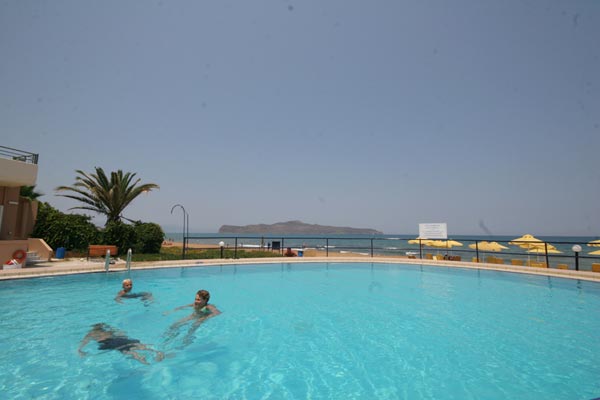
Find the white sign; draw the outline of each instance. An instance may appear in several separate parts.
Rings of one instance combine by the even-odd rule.
[[[425,239],[447,239],[447,223],[420,223],[419,226],[419,237]]]

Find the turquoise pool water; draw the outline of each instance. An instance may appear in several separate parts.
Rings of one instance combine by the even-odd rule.
[[[125,273],[97,274],[0,282],[0,366],[0,392],[5,399],[194,399],[347,399],[351,398],[408,399],[589,399],[600,396],[600,284],[589,282],[495,272],[386,264],[317,263],[163,269],[132,272],[134,292],[151,291],[155,301],[146,304],[139,299],[126,299],[122,305],[114,301]],[[90,355],[81,358],[76,349],[91,325],[102,321],[168,354],[164,360],[144,365],[116,351],[99,351],[93,342],[84,348]],[[169,325],[190,313],[187,309],[164,316],[163,312],[193,301],[195,292],[202,287],[211,291],[211,301],[224,313],[201,324],[190,343],[183,340],[188,327],[167,334]]]

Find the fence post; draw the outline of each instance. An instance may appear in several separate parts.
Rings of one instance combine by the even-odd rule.
[[[371,245],[371,258],[373,258],[373,238],[370,239]]]
[[[237,253],[238,243],[238,239],[239,238],[235,237],[235,241],[234,254],[234,259],[237,259]]]
[[[326,257],[328,257],[328,253],[329,247],[328,242],[329,244],[329,240],[330,239],[326,238]]]

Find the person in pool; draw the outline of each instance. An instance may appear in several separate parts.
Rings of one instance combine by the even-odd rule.
[[[84,357],[87,353],[82,350],[91,340],[95,340],[98,344],[98,350],[116,350],[135,359],[141,363],[148,364],[146,357],[139,352],[150,352],[156,354],[155,361],[161,361],[164,357],[164,353],[153,349],[142,343],[136,339],[129,338],[124,332],[116,330],[107,324],[103,323],[93,324],[91,329],[82,340],[78,349],[79,354]]]
[[[122,282],[122,290],[118,292],[117,297],[116,295],[115,301],[122,303],[122,298],[141,298],[141,301],[148,302],[153,300],[152,293],[149,292],[131,293],[133,284],[131,279],[124,279]]]
[[[193,307],[193,312],[188,316],[183,318],[171,325],[169,329],[169,335],[171,338],[177,335],[179,328],[190,321],[193,321],[183,341],[187,344],[191,343],[192,336],[201,324],[208,319],[216,316],[222,313],[213,305],[207,303],[210,299],[210,293],[206,290],[199,290],[196,294],[194,303],[189,304],[175,308],[173,311],[177,311],[189,307]]]

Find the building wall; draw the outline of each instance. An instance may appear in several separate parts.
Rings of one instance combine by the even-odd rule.
[[[20,187],[5,187],[0,186],[0,204],[3,205],[3,213],[0,228],[0,240],[15,240],[21,238],[20,233],[17,236],[17,222],[19,218],[19,199]]]
[[[2,218],[0,222],[0,240],[26,240],[33,231],[36,215],[37,217],[38,202],[19,196],[20,191],[20,187],[0,187],[0,203],[3,207]]]

